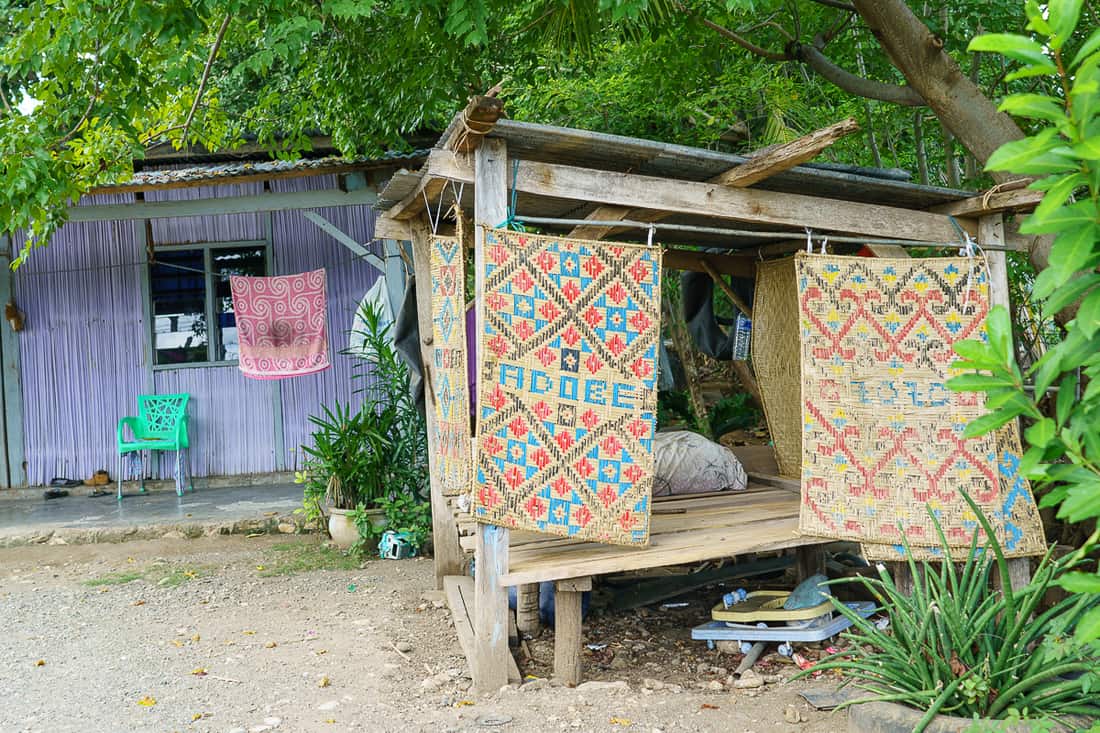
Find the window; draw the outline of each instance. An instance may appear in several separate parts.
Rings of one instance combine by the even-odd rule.
[[[155,263],[149,267],[154,363],[158,366],[234,361],[239,357],[238,340],[228,275],[263,276],[267,274],[267,246],[263,243],[248,243],[158,250]]]

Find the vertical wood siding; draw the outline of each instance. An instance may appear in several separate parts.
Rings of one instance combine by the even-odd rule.
[[[322,267],[326,268],[328,304],[328,330],[333,367],[323,373],[282,381],[283,428],[287,468],[295,468],[301,461],[300,445],[308,442],[312,429],[308,420],[310,414],[319,414],[321,405],[333,405],[336,401],[358,403],[353,393],[355,386],[351,378],[352,359],[340,353],[347,347],[355,308],[379,275],[372,266],[356,258],[348,249],[303,217],[301,211],[275,212],[273,218],[273,247],[275,254],[275,271],[279,274],[289,274]],[[369,242],[373,236],[375,213],[369,206],[317,209],[323,216],[361,244]],[[331,189],[337,184],[334,176],[272,181],[272,189],[276,192]]]
[[[152,221],[153,240],[158,244],[172,244],[258,240],[265,238],[264,220],[266,213],[246,213],[229,215],[158,219]],[[262,183],[250,183],[155,191],[145,193],[146,201],[178,201],[258,195],[263,193]]]
[[[276,470],[276,415],[272,384],[243,378],[236,366],[193,368],[152,372],[144,360],[147,336],[141,286],[145,257],[135,232],[142,222],[104,222],[66,225],[48,248],[36,251],[15,276],[15,298],[26,315],[26,329],[19,335],[22,363],[25,445],[29,485],[41,485],[57,474],[85,478],[98,468],[116,469],[116,428],[119,417],[136,412],[136,396],[148,391],[150,381],[160,393],[185,392],[191,394],[192,473],[197,476],[261,473]],[[280,382],[285,466],[290,470],[300,461],[299,446],[310,438],[308,416],[337,401],[354,401],[350,359],[339,352],[346,347],[354,310],[379,273],[295,211],[271,214],[274,273],[287,274],[323,267],[327,270],[329,336],[333,367],[327,372]],[[267,213],[153,220],[153,237],[157,245],[265,239]],[[368,206],[319,210],[324,216],[361,243],[373,237],[374,213]],[[262,186],[249,184],[149,192],[146,200],[173,200],[262,194]],[[271,181],[272,190],[282,192],[335,188],[335,176]],[[89,197],[86,203],[128,203],[132,195]],[[161,475],[170,475],[168,461],[163,461]]]
[[[135,238],[134,222],[99,222],[66,225],[47,248],[36,250],[14,276],[14,298],[25,315],[25,330],[19,333],[23,395],[24,435],[28,482],[33,486],[48,482],[54,476],[86,478],[96,469],[107,468],[114,476],[117,419],[135,412],[137,395],[146,391],[140,272],[144,256]],[[96,203],[124,203],[132,197],[97,197]]]
[[[187,393],[191,395],[188,408],[191,470],[195,476],[231,475],[274,472],[275,466],[273,401],[271,383],[244,378],[236,366],[222,366],[158,371],[154,374],[158,394]],[[161,461],[161,476],[167,478],[173,475],[174,464],[170,458]]]

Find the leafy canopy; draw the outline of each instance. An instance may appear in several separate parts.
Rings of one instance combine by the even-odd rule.
[[[807,70],[793,51],[803,44],[820,45],[839,66],[894,84],[903,80],[852,12],[810,0],[277,0],[262,3],[239,0],[123,0],[111,4],[73,0],[0,0],[0,205],[5,231],[25,233],[23,257],[63,224],[66,204],[97,185],[127,178],[148,144],[160,142],[224,150],[252,137],[285,155],[308,147],[311,133],[326,132],[344,154],[376,153],[388,148],[408,148],[417,131],[440,130],[468,97],[501,83],[511,116],[699,145],[754,147],[789,138],[855,113],[877,133],[870,150],[861,141],[847,140],[832,153],[851,163],[892,165],[943,170],[947,162],[941,146],[922,143],[939,133],[932,115],[855,99]],[[1005,5],[991,0],[935,1],[917,9],[959,60],[967,59],[966,40],[978,29],[1011,30],[1018,21]],[[1005,68],[978,60],[977,76],[993,96],[1006,88]],[[730,34],[750,39],[755,52],[731,40]]]

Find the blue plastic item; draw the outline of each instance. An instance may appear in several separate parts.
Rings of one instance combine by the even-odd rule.
[[[715,641],[726,640],[738,642],[743,645],[747,642],[764,641],[785,642],[789,650],[792,643],[809,643],[825,640],[838,634],[851,626],[852,622],[846,616],[827,614],[805,622],[792,622],[787,625],[740,624],[718,621],[712,621],[693,628],[692,639],[708,641],[708,646],[713,647]],[[847,606],[865,619],[875,612],[875,604],[870,602],[848,602]]]
[[[384,559],[390,559],[399,560],[413,557],[416,555],[416,551],[406,533],[401,533],[391,530],[387,530],[383,534],[378,545],[379,556]]]
[[[724,594],[722,598],[725,608],[728,608],[746,600],[748,596],[746,589],[742,588],[738,588],[737,590]]]
[[[540,621],[549,626],[553,626],[555,621],[555,589],[553,581],[547,581],[539,584],[539,605]],[[590,592],[585,590],[582,594],[582,618],[586,617],[590,602]],[[516,610],[517,596],[515,587],[508,587],[509,609]]]

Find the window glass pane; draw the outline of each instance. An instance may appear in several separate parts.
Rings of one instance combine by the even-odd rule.
[[[157,251],[157,260],[150,268],[150,288],[154,321],[154,351],[156,364],[170,364],[207,361],[209,357],[207,348],[206,295],[204,268],[204,251],[200,249]]]
[[[214,308],[218,327],[215,336],[215,359],[220,361],[239,359],[238,337],[231,295],[229,278],[221,275],[266,276],[265,250],[263,246],[250,246],[248,247],[217,248],[211,249],[212,261],[212,270],[215,274],[214,283]]]

